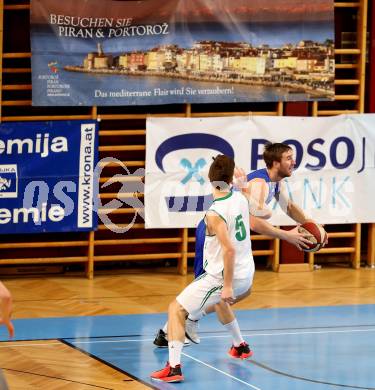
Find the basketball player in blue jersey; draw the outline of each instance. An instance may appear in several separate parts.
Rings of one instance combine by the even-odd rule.
[[[273,214],[268,204],[275,198],[284,212],[300,225],[309,221],[302,210],[293,202],[289,198],[283,179],[291,176],[295,165],[292,149],[288,145],[279,143],[265,145],[263,156],[267,168],[257,170],[247,175],[242,169],[235,169],[236,185],[249,199],[251,216],[250,221],[250,227],[255,232],[284,240],[295,246],[300,250],[307,247],[306,243],[310,243],[307,236],[299,232],[297,227],[288,231],[277,228],[266,221]],[[203,219],[198,225],[196,231],[196,249],[194,265],[195,278],[204,273],[203,264],[203,250],[206,232],[206,226]],[[236,326],[236,321],[231,307],[222,302],[199,313],[202,316],[216,311],[220,321],[225,326],[232,323]],[[197,330],[199,318],[189,315],[186,322],[186,336],[194,343],[200,342]],[[167,347],[167,323],[159,330],[153,343],[158,347]],[[251,294],[249,290],[244,296],[236,297],[236,303]]]

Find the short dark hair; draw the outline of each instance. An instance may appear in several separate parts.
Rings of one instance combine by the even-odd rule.
[[[263,158],[266,164],[267,168],[272,168],[274,160],[275,161],[280,162],[282,157],[282,154],[292,149],[289,145],[282,143],[269,143],[265,145],[263,154]]]
[[[233,177],[235,164],[233,158],[229,157],[225,155],[219,155],[214,158],[209,170],[208,176],[210,181],[214,186],[217,189],[221,190],[228,186],[233,181]]]

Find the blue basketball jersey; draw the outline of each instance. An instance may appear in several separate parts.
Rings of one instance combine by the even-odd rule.
[[[196,229],[195,259],[194,262],[194,273],[196,278],[205,272],[203,268],[203,252],[205,240],[206,232],[206,224],[203,218],[199,223]],[[266,168],[262,169],[256,170],[247,175],[247,181],[249,181],[256,178],[260,178],[265,180],[269,187],[269,193],[265,203],[268,204],[271,202],[274,197],[278,200],[279,195],[280,191],[280,182],[272,182],[270,179]]]
[[[206,231],[206,225],[204,219],[202,219],[199,223],[196,229],[196,235],[195,252],[194,269],[194,273],[196,278],[205,272],[203,268],[203,255],[205,239]]]

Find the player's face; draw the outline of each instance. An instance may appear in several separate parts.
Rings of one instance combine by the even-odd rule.
[[[290,177],[292,174],[295,165],[295,161],[293,157],[293,153],[292,150],[290,150],[283,153],[279,164],[278,175],[283,178],[286,177]]]

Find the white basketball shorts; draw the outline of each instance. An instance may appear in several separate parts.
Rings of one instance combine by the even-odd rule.
[[[208,307],[221,301],[221,294],[223,287],[223,279],[216,278],[206,273],[196,279],[183,290],[176,298],[176,299],[189,314],[197,315]],[[254,273],[251,273],[246,279],[233,279],[233,288],[234,296],[236,297],[248,291],[252,285]]]

